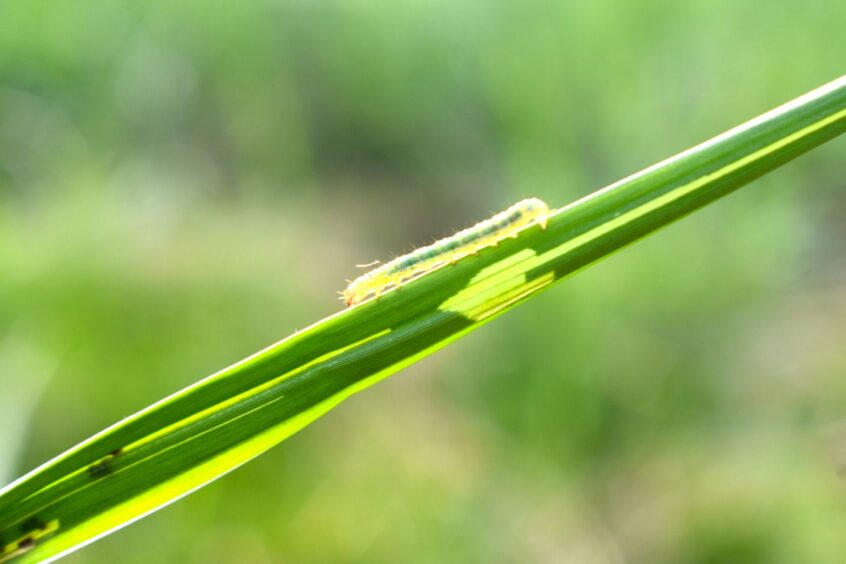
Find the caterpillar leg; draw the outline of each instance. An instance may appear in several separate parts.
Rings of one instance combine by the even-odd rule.
[[[409,275],[409,276],[402,278],[399,279],[398,282],[394,283],[393,286],[394,287],[398,289],[402,287],[402,286],[418,277],[418,275],[414,274]]]

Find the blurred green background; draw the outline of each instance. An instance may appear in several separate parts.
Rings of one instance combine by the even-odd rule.
[[[502,2],[422,0],[259,0],[223,3],[192,1],[32,0],[0,5],[0,484],[10,480],[123,417],[341,308],[336,293],[364,262],[391,257],[488,216],[523,197],[539,196],[557,207],[844,74],[846,3],[741,0]],[[527,562],[608,563],[843,562],[846,543],[846,438],[846,141],[838,140],[559,286],[403,373],[356,397],[288,441],[207,488],[67,558],[67,563],[234,562],[268,563]]]

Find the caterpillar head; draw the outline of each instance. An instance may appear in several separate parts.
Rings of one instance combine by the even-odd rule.
[[[363,300],[366,296],[368,292],[362,292],[358,287],[354,285],[350,285],[348,288],[341,292],[338,292],[347,307],[349,307]]]

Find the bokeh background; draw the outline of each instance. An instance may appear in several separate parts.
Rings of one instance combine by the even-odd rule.
[[[403,253],[531,195],[560,206],[844,74],[846,3],[741,0],[641,1],[246,0],[241,2],[76,0],[31,0],[0,5],[0,483],[8,481],[119,419],[341,308],[335,293],[363,262]],[[486,327],[348,402],[264,456],[162,511],[67,558],[68,563],[376,563],[417,562],[668,563],[843,562],[846,539],[846,140],[838,140],[547,292]]]

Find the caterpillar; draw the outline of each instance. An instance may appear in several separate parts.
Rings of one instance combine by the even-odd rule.
[[[441,240],[394,259],[366,273],[352,281],[344,291],[340,293],[347,306],[351,306],[362,301],[372,294],[376,298],[389,287],[398,287],[408,280],[415,278],[447,263],[454,263],[465,256],[478,253],[481,249],[496,245],[505,238],[516,238],[520,230],[537,222],[545,230],[550,210],[546,203],[536,197],[521,201],[488,219]]]

